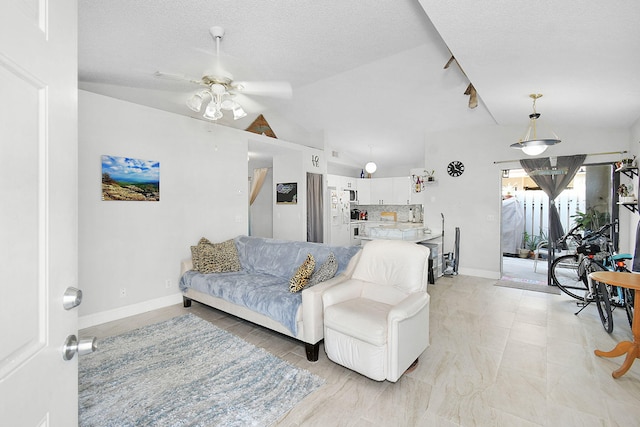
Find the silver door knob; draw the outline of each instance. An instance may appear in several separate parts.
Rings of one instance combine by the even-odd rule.
[[[63,348],[63,359],[67,361],[71,360],[75,354],[81,355],[91,353],[97,350],[97,337],[92,337],[83,339],[78,342],[76,335],[69,335],[65,341]]]
[[[63,306],[65,310],[69,310],[81,304],[82,300],[82,291],[76,288],[72,287],[68,287],[65,292],[63,296]]]

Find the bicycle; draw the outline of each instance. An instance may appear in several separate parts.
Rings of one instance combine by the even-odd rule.
[[[597,282],[593,283],[589,278],[589,273],[597,271],[627,271],[625,261],[632,258],[630,254],[614,254],[612,241],[605,234],[613,224],[607,224],[596,231],[584,236],[578,235],[575,230],[580,227],[575,227],[560,240],[570,238],[579,243],[574,254],[563,255],[554,260],[551,267],[551,274],[554,284],[566,294],[578,300],[582,307],[576,315],[592,302],[596,302],[597,309],[604,328],[609,334],[613,329],[612,306],[624,306],[631,326],[633,315],[633,296],[626,290],[622,289],[618,290],[609,285]],[[602,251],[601,243],[607,248]]]

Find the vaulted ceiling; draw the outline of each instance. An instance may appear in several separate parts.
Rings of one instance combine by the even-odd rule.
[[[435,131],[492,124],[526,126],[531,106],[530,93],[545,93],[537,108],[555,124],[628,128],[640,117],[640,5],[634,0],[621,0],[612,4],[598,1],[504,0],[488,2],[431,0],[321,1],[280,0],[276,2],[205,0],[79,0],[79,88],[199,119],[199,115],[186,108],[184,102],[198,87],[185,82],[154,76],[157,71],[199,79],[216,49],[208,29],[216,24],[226,30],[221,46],[225,66],[240,80],[286,80],[293,85],[293,99],[287,100],[253,96],[248,117],[234,122],[226,118],[219,123],[244,129],[262,112],[279,136],[292,142],[338,151],[344,162],[357,164],[371,153],[381,168],[422,166],[424,156],[424,134]],[[463,93],[471,80],[481,98],[478,108],[469,109]],[[456,65],[443,69],[452,52],[467,76]]]

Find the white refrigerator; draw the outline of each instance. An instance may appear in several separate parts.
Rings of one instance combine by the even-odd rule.
[[[348,191],[343,191],[330,187],[328,188],[329,198],[330,230],[330,245],[350,245],[350,195]]]

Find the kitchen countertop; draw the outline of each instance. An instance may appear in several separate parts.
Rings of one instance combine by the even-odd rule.
[[[395,221],[373,220],[350,220],[350,223],[354,224],[355,223],[369,224],[377,226],[405,226],[409,225],[415,227],[423,227],[424,225],[419,222],[404,222],[400,221],[396,222]]]
[[[424,235],[407,238],[400,239],[396,238],[388,238],[372,237],[361,235],[360,238],[362,240],[401,240],[415,243],[426,242],[436,239],[441,237],[441,234],[425,233]]]
[[[361,240],[374,240],[378,239],[395,240],[403,240],[417,243],[434,240],[442,236],[441,230],[431,230],[420,223],[399,222],[383,223],[378,223],[374,224],[370,224],[374,227],[367,227],[367,233],[359,235]]]

